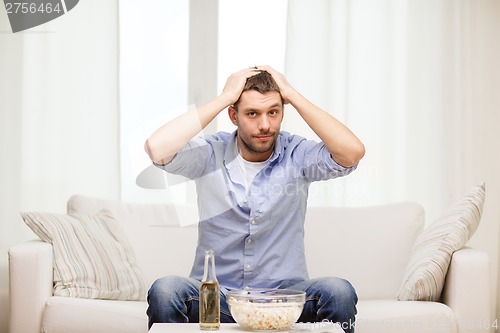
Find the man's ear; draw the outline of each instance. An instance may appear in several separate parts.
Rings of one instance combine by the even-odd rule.
[[[238,116],[237,112],[234,108],[233,106],[229,106],[228,109],[228,114],[230,119],[235,126],[238,126]]]

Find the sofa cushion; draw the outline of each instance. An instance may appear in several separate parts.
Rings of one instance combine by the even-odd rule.
[[[412,245],[418,235],[422,231],[424,224],[424,212],[422,207],[416,203],[409,202],[367,207],[346,208],[336,207],[309,207],[306,217],[306,226],[305,243],[308,268],[311,277],[330,276],[337,276],[349,280],[353,285],[360,299],[396,299],[397,292],[403,278],[406,266],[410,256]]]
[[[62,297],[51,297],[47,302],[44,312],[41,330],[41,332],[60,333],[77,333],[81,332],[104,333],[116,332],[125,333],[146,333],[148,329],[146,312],[147,306],[147,302],[137,301],[93,300]]]
[[[358,313],[356,317],[356,333],[420,333],[425,332],[454,333],[458,332],[457,321],[456,315],[447,305],[437,302],[404,302],[384,300],[367,300],[359,302],[357,307]]]
[[[146,302],[135,302],[100,300],[79,299],[59,297],[51,297],[48,301],[44,313],[42,328],[42,332],[61,333],[73,333],[82,332],[105,333],[113,332],[128,333],[147,332]],[[426,332],[457,333],[457,325],[455,316],[449,307],[444,304],[435,302],[403,302],[384,300],[360,300],[357,306],[358,313],[356,317],[356,333],[377,333]]]
[[[197,239],[197,209],[186,205],[163,203],[152,204],[130,203],[114,200],[110,200],[78,195],[70,197],[67,206],[68,213],[93,214],[103,209],[111,211],[118,221],[128,237],[136,256],[138,265],[141,270],[147,287],[151,285],[156,279],[166,275],[174,275],[187,276],[192,266]]]
[[[36,213],[21,213],[22,218],[40,239],[53,245],[54,295],[71,297],[125,300],[145,300],[146,290],[142,277],[136,263],[133,251],[125,235],[118,224],[109,211],[102,211],[95,215]]]
[[[402,284],[398,293],[398,300],[416,300],[439,301],[453,252],[463,247],[478,227],[481,217],[485,196],[485,184],[475,186],[462,200],[455,204],[437,220],[426,228],[416,241],[413,250]]]

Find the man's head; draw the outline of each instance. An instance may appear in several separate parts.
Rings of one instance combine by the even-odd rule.
[[[265,71],[261,72],[248,78],[241,94],[249,90],[254,90],[262,94],[269,92],[275,92],[280,93],[279,87],[271,75]],[[233,108],[237,111],[238,109],[238,105],[241,99],[241,95],[239,100],[233,104]],[[280,94],[282,104],[284,104],[283,99]]]
[[[270,157],[274,149],[275,143],[279,134],[281,123],[283,118],[284,104],[279,88],[275,81],[269,73],[265,72],[261,72],[249,78],[248,78],[243,91],[236,103],[228,109],[230,120],[238,127],[237,134],[237,142],[240,152],[244,159],[255,162],[263,161]]]

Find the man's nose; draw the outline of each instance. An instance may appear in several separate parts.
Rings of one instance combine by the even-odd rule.
[[[268,115],[264,115],[260,117],[259,122],[259,130],[263,132],[268,131],[270,127],[270,122],[267,116]]]

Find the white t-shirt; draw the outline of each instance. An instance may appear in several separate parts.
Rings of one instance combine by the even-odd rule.
[[[240,167],[240,171],[242,172],[243,178],[245,182],[245,188],[247,193],[252,182],[256,175],[263,169],[268,165],[269,159],[265,161],[259,162],[250,162],[244,159],[238,151],[237,158],[238,163]]]

